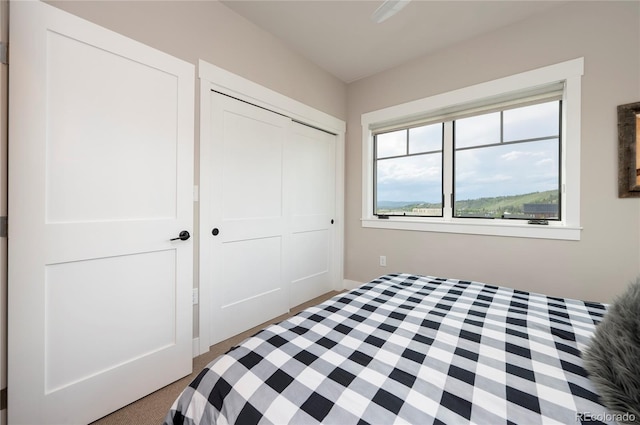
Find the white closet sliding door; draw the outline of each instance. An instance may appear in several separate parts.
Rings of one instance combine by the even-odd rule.
[[[211,303],[210,344],[216,343],[287,312],[289,308],[334,289],[335,283],[334,263],[335,179],[336,136],[295,122],[284,115],[211,91],[211,123],[210,136],[201,142],[201,285],[211,285],[210,299],[202,301]]]
[[[225,339],[288,311],[288,292],[284,260],[287,248],[284,183],[283,153],[290,120],[280,115],[212,91],[211,95],[212,115],[212,138],[204,142],[201,153],[201,167],[208,168],[209,179],[201,182],[201,203],[207,203],[208,215],[201,217],[203,252],[201,264],[205,263],[210,275],[204,277],[213,283],[213,312],[211,334],[212,344]]]
[[[289,134],[288,154],[285,158],[289,177],[289,195],[291,200],[290,217],[291,256],[288,260],[291,270],[291,307],[295,306],[333,290],[333,242],[335,235],[335,192],[336,136],[308,126],[293,122]]]

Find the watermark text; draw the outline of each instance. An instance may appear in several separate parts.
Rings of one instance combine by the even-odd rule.
[[[613,422],[628,423],[636,421],[636,415],[632,413],[614,413],[604,412],[600,413],[582,412],[576,412],[576,422]]]

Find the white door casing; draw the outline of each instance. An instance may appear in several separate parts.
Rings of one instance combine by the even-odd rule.
[[[187,63],[40,2],[25,1],[11,3],[9,195],[9,256],[8,417],[10,423],[89,423],[191,372],[193,255],[192,239],[171,241],[182,230],[193,231],[193,65]]]
[[[229,317],[222,323],[215,323],[217,299],[220,295],[213,278],[215,262],[221,260],[212,258],[213,244],[211,230],[217,226],[211,219],[213,212],[212,203],[218,200],[208,196],[212,189],[208,187],[214,180],[215,167],[210,166],[217,159],[216,164],[221,165],[220,158],[214,158],[211,141],[213,136],[214,125],[213,112],[214,104],[212,91],[215,91],[325,131],[334,134],[335,146],[334,160],[335,210],[328,270],[329,290],[338,290],[343,288],[344,180],[344,137],[346,127],[344,121],[340,120],[285,96],[201,60],[199,64],[200,91],[200,229],[199,292],[200,296],[199,311],[199,354],[209,351],[209,346],[216,342],[213,327],[226,326],[228,322],[233,322],[238,317]],[[289,286],[296,276],[289,260],[285,259],[282,271],[284,278],[284,287]],[[293,238],[289,219],[283,240],[284,255],[289,257]],[[283,200],[283,206],[286,211],[291,209],[286,196]],[[289,295],[286,302],[287,307],[291,305],[292,299]],[[219,226],[220,236],[226,231]],[[292,172],[284,166],[283,173]],[[290,121],[289,128],[293,127]]]
[[[8,64],[0,64],[0,71],[0,216],[6,217],[8,213],[7,178],[7,169],[8,163],[7,158],[8,94]],[[7,262],[8,254],[7,250],[8,242],[6,237],[0,239],[0,389],[6,392],[7,382],[7,361],[6,357],[7,341]],[[9,4],[8,0],[0,0],[0,41],[8,43]],[[0,425],[6,424],[6,408],[0,411]]]

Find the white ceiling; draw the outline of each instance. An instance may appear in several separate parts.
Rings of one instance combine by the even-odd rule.
[[[280,39],[286,44],[343,81],[348,83],[393,67],[460,42],[514,23],[561,5],[565,1],[521,0],[479,0],[457,1],[414,0],[397,14],[381,24],[374,24],[369,17],[381,5],[383,1],[359,0],[222,0],[226,6]]]

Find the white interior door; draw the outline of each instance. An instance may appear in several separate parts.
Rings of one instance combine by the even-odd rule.
[[[289,262],[291,269],[291,307],[295,306],[333,290],[334,286],[334,262],[335,196],[336,136],[308,126],[294,122],[291,127],[286,160],[290,178],[288,183],[290,199],[291,258]]]
[[[210,92],[212,121],[211,140],[205,140],[201,145],[201,169],[204,173],[200,183],[203,212],[201,216],[201,236],[204,246],[201,264],[206,263],[209,274],[200,278],[212,282],[212,302],[211,344],[221,341],[288,311],[288,292],[284,259],[287,255],[287,249],[284,183],[283,153],[290,119],[283,116],[215,92]]]
[[[39,2],[23,1],[11,3],[10,111],[9,264],[8,418],[11,424],[76,424],[91,422],[191,372],[192,363],[192,239],[169,241],[183,230],[192,231],[194,66]]]

